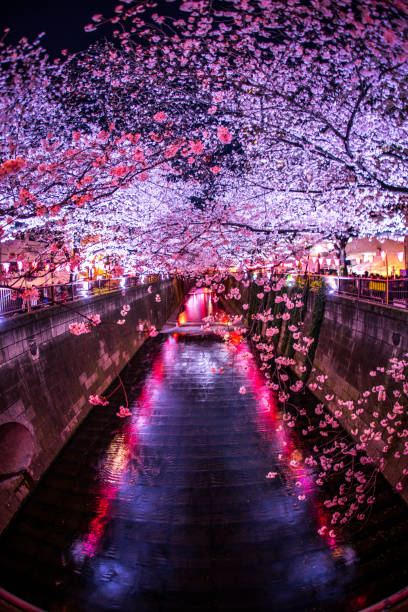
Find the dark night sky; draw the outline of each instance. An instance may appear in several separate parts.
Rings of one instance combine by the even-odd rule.
[[[7,27],[11,28],[11,32],[6,41],[15,42],[23,36],[32,39],[41,32],[45,31],[46,35],[42,38],[42,44],[53,57],[59,55],[60,50],[66,48],[70,51],[77,51],[85,48],[92,42],[103,35],[102,30],[90,33],[85,33],[83,27],[91,21],[92,14],[101,13],[105,16],[112,16],[118,0],[3,0],[0,10],[0,31]],[[106,32],[111,31],[107,27]]]

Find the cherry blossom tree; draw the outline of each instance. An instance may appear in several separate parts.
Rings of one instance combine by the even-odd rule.
[[[404,233],[407,167],[405,90],[407,75],[406,63],[408,48],[404,38],[407,27],[405,8],[402,2],[298,2],[237,2],[223,4],[221,9],[214,9],[211,2],[181,2],[178,9],[167,12],[153,3],[125,3],[117,5],[115,17],[110,19],[117,28],[114,33],[121,42],[124,54],[158,74],[187,100],[212,136],[217,128],[225,149],[239,151],[242,165],[233,175],[226,178],[221,156],[219,179],[223,187],[218,191],[225,193],[227,181],[234,191],[233,204],[242,203],[243,192],[248,196],[251,213],[267,208],[281,223],[274,226],[235,222],[234,228],[265,235],[282,239],[282,228],[293,237],[309,233],[316,239],[330,235],[337,240],[342,252],[348,236],[358,234]],[[333,225],[321,213],[322,209],[337,211]],[[97,14],[88,30],[110,20]]]

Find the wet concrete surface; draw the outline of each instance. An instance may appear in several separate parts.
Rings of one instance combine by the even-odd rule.
[[[167,333],[147,342],[122,373],[133,416],[120,420],[115,414],[123,399],[120,395],[107,407],[97,406],[69,442],[0,542],[0,586],[51,611],[260,610],[271,611],[358,610],[408,583],[406,507],[381,478],[378,488],[379,500],[367,524],[344,539],[322,538],[316,531],[328,518],[310,471],[301,461],[306,451],[296,431],[286,429],[277,406],[245,341],[226,343],[214,336],[187,333],[189,323],[195,323],[211,309],[209,297],[195,297],[177,333]],[[270,471],[278,473],[274,479],[265,477]]]

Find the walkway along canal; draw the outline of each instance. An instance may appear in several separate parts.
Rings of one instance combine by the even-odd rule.
[[[308,468],[302,461],[305,449],[296,431],[285,429],[276,401],[266,386],[247,342],[235,334],[229,342],[201,331],[201,319],[215,309],[209,292],[200,291],[190,295],[177,321],[170,321],[161,335],[146,342],[122,373],[133,416],[120,420],[115,414],[123,399],[119,397],[107,407],[96,406],[58,457],[0,541],[1,586],[32,603],[54,612],[192,610],[338,611],[359,610],[408,584],[406,507],[382,478],[379,482],[375,507],[367,524],[356,526],[345,540],[319,536],[317,531],[328,518]]]

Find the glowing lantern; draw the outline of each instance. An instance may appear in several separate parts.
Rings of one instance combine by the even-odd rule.
[[[21,273],[23,266],[23,262],[21,261],[18,261],[17,263],[18,269]]]
[[[10,263],[5,262],[2,264],[4,269],[7,275],[9,273]]]
[[[386,253],[383,249],[381,252],[381,257],[384,261],[386,257]]]
[[[327,266],[330,266],[331,262],[331,258],[326,258]]]
[[[397,255],[399,262],[402,263],[404,258],[404,252],[398,252]]]

